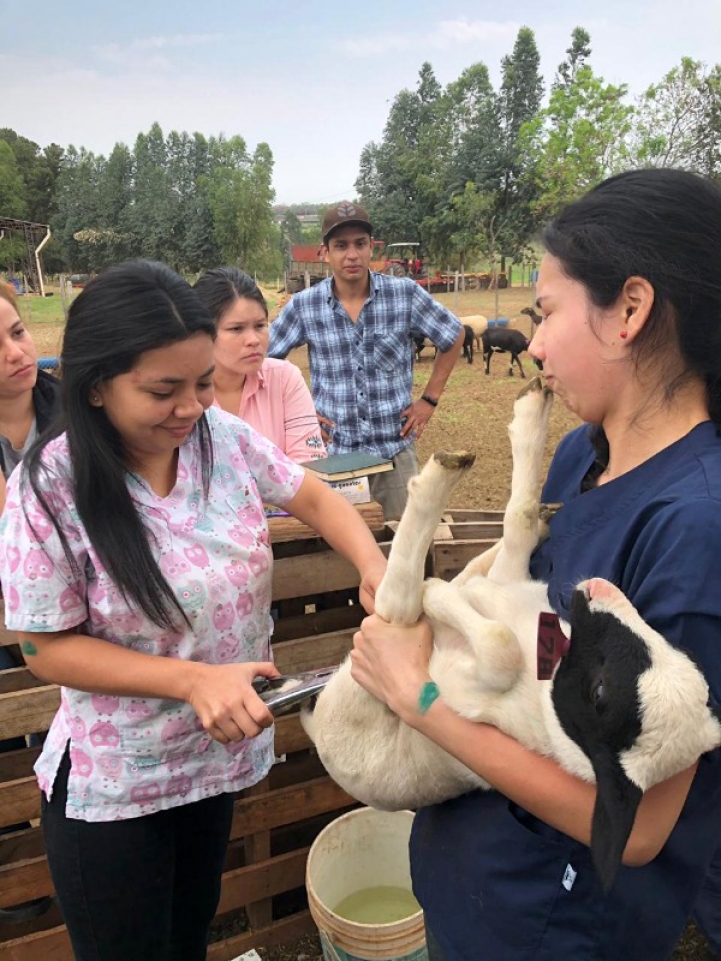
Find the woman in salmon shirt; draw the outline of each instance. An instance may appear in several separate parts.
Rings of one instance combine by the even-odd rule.
[[[312,398],[299,369],[290,362],[266,358],[269,339],[268,309],[264,297],[252,277],[236,267],[219,267],[204,273],[194,287],[210,311],[216,325],[214,389],[216,404],[226,411],[240,417],[269,439],[293,461],[300,462],[325,456],[325,449]]]

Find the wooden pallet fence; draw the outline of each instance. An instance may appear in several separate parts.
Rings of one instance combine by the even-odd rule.
[[[295,713],[277,719],[275,752],[283,761],[275,765],[267,779],[237,797],[216,922],[226,931],[229,919],[236,918],[233,933],[211,944],[208,955],[211,961],[228,961],[253,947],[281,945],[312,931],[314,926],[302,898],[305,864],[310,843],[322,826],[357,803],[325,774]],[[274,550],[273,605],[279,615],[274,636],[274,656],[281,673],[291,673],[340,663],[352,644],[352,636],[364,614],[360,606],[348,604],[348,593],[359,586],[356,570],[303,526],[289,518],[274,518],[270,525]],[[32,768],[41,748],[29,747],[0,755],[0,827],[18,826],[17,830],[0,836],[0,907],[10,907],[53,893],[39,822],[40,798]],[[59,704],[59,688],[37,680],[24,666],[0,673],[0,738],[47,731]],[[70,943],[56,903],[47,913],[32,921],[13,923],[0,919],[0,961],[73,961]],[[393,534],[384,524],[379,505],[364,505],[360,511],[386,554]],[[0,645],[16,645],[16,636],[0,627]],[[293,896],[294,907],[289,912],[282,902]]]
[[[437,528],[432,550],[432,565],[434,576],[450,581],[474,558],[496,543],[502,537],[503,511],[459,510],[453,509],[446,512],[442,522]]]

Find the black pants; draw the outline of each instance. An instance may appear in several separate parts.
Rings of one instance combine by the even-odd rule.
[[[221,876],[232,817],[233,795],[226,794],[145,816],[122,821],[90,822],[66,818],[65,810],[70,763],[67,751],[56,779],[51,803],[43,795],[42,824],[51,873],[77,961],[203,961],[206,957],[207,935],[219,901]]]

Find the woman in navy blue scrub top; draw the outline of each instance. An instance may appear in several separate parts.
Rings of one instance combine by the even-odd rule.
[[[707,678],[714,704],[721,700],[721,436],[721,187],[687,171],[659,170],[630,171],[606,181],[561,212],[544,233],[546,250],[536,288],[542,319],[530,347],[557,398],[585,423],[562,440],[552,462],[542,498],[564,504],[550,524],[550,536],[532,558],[532,576],[548,582],[551,605],[566,617],[573,585],[590,576],[607,578],[621,588],[649,624],[698,663]],[[460,718],[439,698],[425,714],[418,710],[419,691],[428,680],[430,632],[424,621],[411,627],[390,626],[374,616],[364,621],[353,650],[353,676],[401,717],[491,783],[496,790],[472,793],[418,812],[410,845],[414,890],[425,911],[431,959],[447,961],[619,961],[626,958],[660,961],[669,957],[692,912],[721,957],[721,750],[704,755],[694,766],[645,792],[613,888],[605,895],[592,869],[588,845],[595,789],[494,728]]]

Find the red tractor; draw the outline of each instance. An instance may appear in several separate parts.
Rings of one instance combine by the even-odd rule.
[[[427,277],[428,271],[427,264],[420,251],[420,242],[400,242],[385,245],[384,251],[383,272],[390,275],[400,277],[409,277],[416,280],[422,277]]]

